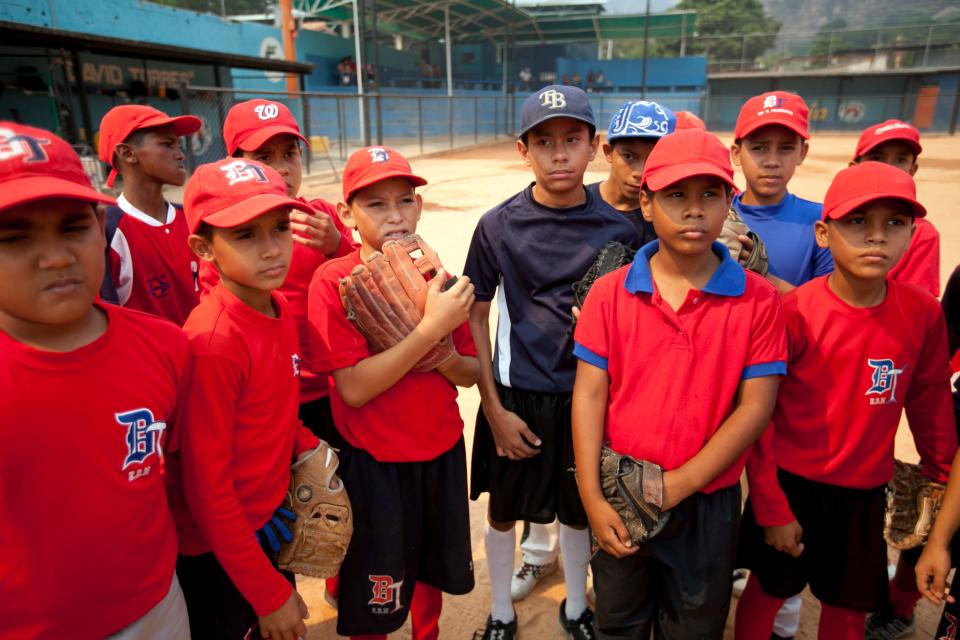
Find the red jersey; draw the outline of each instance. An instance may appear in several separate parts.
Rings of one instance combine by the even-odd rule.
[[[935,297],[940,296],[940,235],[934,226],[927,220],[923,218],[914,219],[915,230],[907,250],[898,262],[891,270],[888,275],[890,279],[900,282],[915,285],[928,291]]]
[[[38,350],[16,341],[0,330],[0,509],[0,638],[105,638],[139,619],[166,596],[175,570],[177,542],[164,487],[165,455],[172,446],[168,436],[176,421],[178,397],[189,379],[189,346],[181,330],[170,323],[139,312],[103,304],[109,322],[105,333],[87,346],[65,353]]]
[[[242,302],[223,286],[216,286],[201,302],[184,325],[194,359],[192,381],[183,403],[180,455],[171,460],[182,467],[181,489],[171,493],[182,555],[198,555],[212,550],[230,578],[260,616],[278,609],[291,594],[291,586],[274,568],[255,538],[255,531],[270,519],[288,489],[291,464],[295,454],[316,446],[319,441],[297,420],[300,361],[295,325],[284,298],[275,292],[272,298],[279,317],[271,319]]]
[[[938,302],[919,288],[888,280],[885,301],[871,308],[850,307],[831,290],[826,276],[813,280],[783,297],[789,345],[789,376],[781,383],[773,421],[773,450],[777,465],[792,473],[819,482],[854,488],[871,488],[885,483],[892,477],[895,435],[904,409],[927,475],[945,483],[957,445],[949,381],[948,353],[945,323]]]
[[[296,325],[301,347],[302,363],[300,383],[300,403],[306,403],[328,395],[329,391],[326,374],[314,372],[310,364],[307,311],[307,293],[313,274],[320,265],[331,259],[347,255],[357,248],[352,238],[352,231],[341,223],[334,204],[322,199],[316,199],[308,202],[314,209],[329,215],[341,236],[340,244],[332,255],[326,256],[317,250],[294,241],[290,269],[284,283],[278,290],[286,299]],[[204,262],[200,268],[200,288],[205,293],[212,289],[219,281],[219,275],[212,263]]]
[[[135,207],[121,194],[117,200],[117,206],[122,213],[117,227],[112,237],[107,255],[106,289],[116,292],[104,298],[109,301],[165,318],[181,326],[199,301],[198,267],[199,260],[188,246],[189,231],[183,211],[178,207],[168,203],[167,221],[161,223]]]
[[[661,297],[649,270],[649,260],[659,247],[657,240],[640,249],[633,263],[597,280],[587,297],[576,327],[574,356],[608,372],[610,382],[603,437],[615,451],[659,464],[666,470],[676,469],[696,455],[735,409],[738,388],[745,379],[786,373],[786,344],[781,303],[776,290],[760,276],[743,270],[717,242],[713,250],[722,261],[703,290],[690,290],[684,304],[676,311]],[[738,483],[747,453],[701,490],[709,493]]]
[[[393,386],[362,406],[355,408],[346,404],[338,392],[330,394],[333,417],[338,430],[351,445],[369,452],[376,460],[383,462],[405,462],[430,460],[449,450],[461,437],[464,426],[457,407],[457,388],[437,371],[423,372],[410,371]],[[314,371],[332,372],[351,366],[372,355],[365,338],[348,319],[339,294],[339,280],[362,262],[358,250],[347,256],[328,262],[320,267],[315,274],[309,290],[309,317]],[[476,357],[476,350],[468,326],[465,322],[453,332],[453,342],[459,354]],[[331,391],[336,390],[332,375],[330,381]]]

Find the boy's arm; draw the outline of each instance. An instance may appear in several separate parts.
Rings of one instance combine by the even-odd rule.
[[[748,379],[741,382],[738,389],[736,406],[730,415],[696,455],[678,468],[664,473],[664,511],[672,508],[684,499],[700,490],[735,462],[751,444],[755,442],[769,423],[775,404],[779,378],[776,374]]]
[[[493,362],[489,323],[490,301],[476,301],[470,311],[469,318],[470,329],[476,347],[479,366],[479,378],[478,387],[481,399],[481,407],[488,422],[495,442],[497,454],[515,460],[531,457],[539,453],[540,440],[516,414],[505,409],[499,399],[493,373]]]
[[[952,565],[950,551],[951,542],[960,525],[960,451],[954,457],[949,479],[941,507],[925,548],[916,566],[917,588],[923,595],[938,605],[942,604],[945,594],[945,582]],[[953,602],[953,596],[948,597]]]
[[[391,348],[362,360],[351,366],[338,369],[332,373],[339,392],[346,403],[354,408],[362,406],[394,385],[414,367],[437,343],[465,321],[474,298],[473,287],[468,277],[461,277],[448,291],[441,291],[446,278],[442,270],[428,284],[426,305],[423,318],[410,334]]]
[[[601,489],[599,464],[601,452],[609,386],[609,376],[606,370],[579,360],[573,394],[572,412],[573,438],[578,489],[592,529],[599,545],[606,552],[616,557],[622,557],[636,552],[638,547],[633,546],[625,526],[619,515],[606,500]]]
[[[215,356],[195,353],[190,388],[180,415],[181,447],[185,496],[198,526],[214,553],[233,583],[260,616],[273,613],[287,602],[293,591],[288,581],[274,568],[256,540],[255,533],[234,490],[233,459],[233,444],[236,401],[241,391],[243,375],[236,367]]]
[[[457,386],[468,387],[475,385],[479,379],[480,367],[476,354],[476,348],[471,337],[469,323],[463,323],[453,331],[450,337],[454,345],[454,356],[438,366],[437,371],[443,375],[448,381]]]

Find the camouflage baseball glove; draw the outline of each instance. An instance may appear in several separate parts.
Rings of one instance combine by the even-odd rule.
[[[572,286],[574,294],[575,306],[582,308],[587,295],[594,282],[600,277],[632,262],[636,251],[616,241],[609,241],[601,250],[594,262],[584,275],[582,279],[576,282]]]
[[[601,488],[606,499],[622,519],[631,539],[635,543],[640,543],[653,537],[660,532],[669,520],[669,512],[661,512],[663,500],[663,469],[656,464],[646,461],[639,461],[629,456],[619,454],[605,445],[601,452],[600,466]]]
[[[292,540],[282,546],[278,558],[278,566],[283,569],[306,575],[323,578],[336,575],[346,553],[353,532],[353,520],[350,502],[346,490],[336,474],[339,462],[336,452],[322,439],[315,449],[301,456],[291,469],[291,481],[284,507],[296,515],[291,527]]]
[[[894,475],[887,487],[887,500],[884,531],[884,538],[891,547],[900,550],[911,549],[925,544],[941,505],[945,489],[944,485],[933,481],[921,474],[920,465],[905,463],[896,459],[895,464]]]
[[[743,246],[738,237],[742,235],[749,237],[753,242],[753,247],[744,267],[762,276],[768,275],[768,258],[766,248],[758,235],[749,228],[735,209],[731,207],[718,240],[727,247],[734,261],[740,263],[740,256]]]
[[[411,333],[423,317],[428,286],[425,277],[435,275],[441,266],[438,256],[418,235],[412,234],[402,238],[385,242],[381,252],[374,252],[364,264],[358,265],[340,283],[340,295],[348,316],[367,340],[372,352],[378,353],[393,347]],[[448,335],[440,342],[414,367],[414,371],[430,371],[455,354],[452,339]],[[453,278],[446,286],[452,285]]]

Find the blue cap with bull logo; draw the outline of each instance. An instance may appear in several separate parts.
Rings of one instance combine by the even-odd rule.
[[[612,119],[608,131],[608,141],[626,138],[659,138],[673,132],[676,127],[676,117],[671,109],[652,101],[628,101],[622,105]]]

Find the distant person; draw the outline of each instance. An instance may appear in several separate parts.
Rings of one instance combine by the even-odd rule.
[[[578,72],[574,72],[572,78],[572,85],[577,87],[580,88],[581,86],[581,77],[579,73]]]

